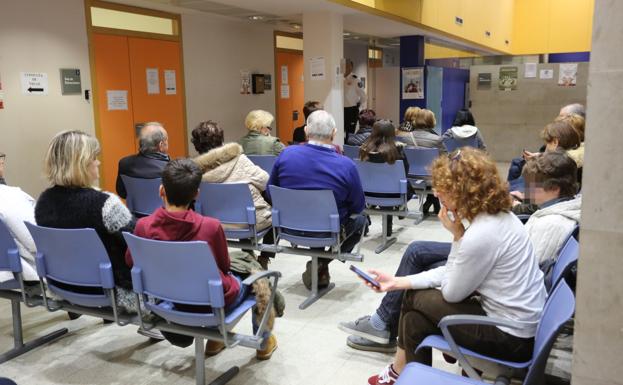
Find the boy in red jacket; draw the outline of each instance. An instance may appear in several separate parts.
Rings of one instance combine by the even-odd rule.
[[[203,216],[190,209],[190,205],[197,198],[202,177],[202,171],[196,163],[189,159],[177,159],[168,163],[163,170],[160,195],[164,203],[164,207],[159,208],[152,214],[137,221],[134,234],[140,237],[165,241],[206,241],[210,247],[222,279],[226,308],[235,308],[244,300],[248,293],[248,287],[241,284],[241,280],[230,271],[230,260],[227,247],[227,241],[222,227],[219,221],[214,218]],[[194,337],[181,335],[163,331],[162,333],[168,341],[177,346],[184,347],[190,346],[194,342]],[[277,346],[275,337],[271,334],[265,349],[257,352],[257,359],[268,359]],[[222,342],[208,340],[206,346],[206,355],[214,355],[225,348]],[[128,249],[126,256],[126,262],[131,268],[134,263]],[[182,309],[187,312],[193,309]]]

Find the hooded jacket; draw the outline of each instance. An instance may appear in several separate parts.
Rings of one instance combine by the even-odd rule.
[[[555,258],[566,240],[580,220],[581,204],[581,197],[579,196],[571,200],[560,202],[542,209],[538,210],[531,215],[525,226],[528,233],[538,259],[539,266]]]
[[[210,217],[205,217],[191,210],[180,212],[170,212],[161,207],[152,214],[137,221],[134,233],[137,236],[150,239],[165,241],[206,241],[210,247],[221,276],[226,306],[233,303],[240,289],[238,282],[230,270],[230,260],[227,247],[227,243],[224,232],[218,220]],[[128,249],[125,256],[128,266],[133,266],[132,257]]]
[[[250,188],[256,212],[256,225],[258,230],[263,230],[271,225],[271,207],[264,199],[261,194],[266,188],[269,176],[266,172],[248,159],[243,153],[242,147],[237,143],[229,143],[213,149],[208,152],[197,157],[194,160],[202,169],[204,173],[203,177],[203,181],[213,183],[228,183],[241,182],[248,183]]]
[[[471,145],[471,139],[475,137],[476,144],[475,147],[484,151],[486,151],[486,146],[478,128],[474,126],[470,125],[465,125],[461,126],[454,126],[446,131],[443,135],[443,138],[452,138],[458,142],[461,146],[466,146]]]

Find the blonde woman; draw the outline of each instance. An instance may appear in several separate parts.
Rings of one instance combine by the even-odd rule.
[[[133,232],[135,221],[130,212],[117,196],[111,193],[100,191],[92,186],[99,180],[99,159],[100,147],[97,139],[81,131],[64,131],[55,136],[49,146],[45,159],[45,174],[52,186],[41,194],[35,208],[35,218],[38,225],[57,228],[92,228],[96,230],[111,260],[116,285],[122,289],[132,290],[130,269],[125,262],[126,245],[121,233],[125,231]],[[120,303],[123,306],[131,308],[133,306]],[[123,296],[119,296],[120,302]]]
[[[501,359],[522,362],[529,360],[532,354],[536,330],[546,298],[543,276],[526,230],[516,216],[510,212],[511,202],[506,186],[499,177],[496,165],[483,151],[464,147],[448,157],[437,158],[432,167],[432,185],[443,206],[439,216],[441,223],[454,236],[446,265],[417,274],[397,277],[374,270],[369,270],[380,284],[379,292],[404,291],[398,329],[398,349],[393,362],[380,373],[369,378],[369,385],[393,385],[407,362],[416,362],[432,365],[431,351],[426,349],[415,352],[416,347],[429,335],[441,334],[438,324],[443,317],[455,314],[485,315],[513,322],[517,326],[501,327],[486,325],[457,325],[451,331],[459,345],[483,354]],[[465,228],[463,221],[469,222],[469,227]]]
[[[418,114],[421,109],[418,107],[414,106],[412,107],[408,107],[405,112],[403,122],[399,126],[396,132],[397,139],[403,142],[408,146],[415,146],[410,133],[414,130],[415,126],[415,121]]]
[[[273,115],[266,111],[262,110],[254,110],[249,112],[245,120],[245,127],[249,130],[248,134],[243,137],[239,140],[239,144],[243,147],[243,150],[246,155],[277,155],[283,150],[284,146],[277,138],[270,135],[272,129],[271,126],[274,120]]]

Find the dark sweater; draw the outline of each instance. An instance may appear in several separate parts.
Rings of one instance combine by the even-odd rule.
[[[294,129],[293,134],[293,142],[295,143],[299,143],[306,142],[307,140],[306,136],[305,131],[306,124],[303,124],[303,125]]]
[[[126,244],[122,236],[123,231],[132,232],[135,222],[133,217],[117,196],[111,194],[98,191],[92,188],[71,188],[59,186],[54,186],[44,191],[37,202],[35,209],[35,218],[38,225],[48,227],[72,229],[70,228],[92,228],[96,230],[111,260],[116,285],[126,289],[132,289],[130,270],[124,260]]]
[[[162,153],[157,152],[153,153],[140,153],[122,158],[119,162],[118,167],[118,174],[116,182],[116,190],[118,195],[125,199],[128,195],[120,175],[125,175],[130,177],[148,179],[161,178],[162,171],[170,159],[168,155]]]
[[[356,146],[361,146],[371,134],[372,132],[372,127],[360,127],[357,133],[348,135],[347,145],[351,145]]]
[[[354,162],[350,159],[337,153],[331,148],[309,144],[286,147],[276,160],[268,184],[291,189],[308,190],[333,190],[342,225],[347,219],[351,214],[359,214],[365,209],[365,200],[359,175]]]
[[[226,306],[233,303],[237,296],[240,289],[238,282],[231,274],[230,267],[230,259],[228,253],[226,237],[219,221],[213,218],[203,216],[191,210],[180,212],[170,212],[161,207],[152,214],[137,221],[134,234],[140,237],[165,241],[206,241],[210,247],[221,276]],[[128,249],[126,256],[126,262],[130,267],[134,264]]]

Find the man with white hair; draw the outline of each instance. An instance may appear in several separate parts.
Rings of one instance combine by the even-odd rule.
[[[575,104],[570,104],[563,107],[561,109],[559,113],[559,116],[565,116],[575,114],[585,118],[585,109],[584,105],[577,103],[573,103]]]
[[[331,114],[323,110],[317,110],[309,115],[305,129],[308,140],[306,144],[286,147],[276,160],[268,184],[291,189],[312,190],[333,190],[340,217],[340,221],[345,238],[341,248],[341,252],[350,252],[360,239],[366,220],[362,213],[365,207],[365,200],[361,183],[357,169],[352,160],[337,153],[332,143],[336,133],[336,124]],[[319,288],[327,287],[330,282],[328,266],[332,259],[319,259]],[[308,261],[306,270],[302,278],[306,287],[311,290],[311,262]]]
[[[162,124],[158,122],[149,122],[141,125],[138,136],[139,142],[139,153],[137,154],[125,157],[120,160],[118,166],[118,174],[116,182],[116,190],[118,195],[122,198],[126,199],[127,193],[121,175],[137,178],[148,179],[160,178],[163,170],[170,159],[168,153],[168,135]]]

